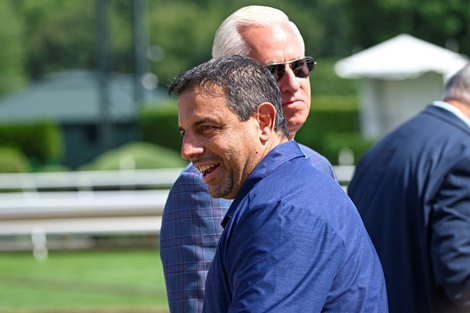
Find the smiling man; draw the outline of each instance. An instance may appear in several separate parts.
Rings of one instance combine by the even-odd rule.
[[[202,173],[204,182],[208,185],[210,195],[217,198],[234,199],[239,191],[240,187],[247,177],[264,156],[277,144],[286,141],[288,133],[284,118],[278,117],[279,124],[275,128],[281,130],[278,136],[274,136],[274,132],[264,135],[257,140],[253,140],[264,129],[271,131],[273,126],[270,119],[276,115],[274,106],[270,102],[277,89],[275,83],[262,87],[262,80],[257,81],[258,86],[249,85],[243,80],[245,77],[240,72],[239,76],[231,75],[225,75],[218,79],[222,82],[204,82],[205,76],[201,76],[202,80],[198,82],[199,76],[186,78],[186,81],[201,83],[202,87],[195,87],[181,94],[178,103],[179,128],[183,138],[181,153],[183,158],[190,161]],[[259,94],[251,100],[241,88],[233,88],[232,93],[240,93],[228,99],[222,86],[223,78],[233,76],[239,81],[232,81],[233,86],[244,84],[245,88],[262,89],[271,88],[269,97]],[[239,100],[245,98],[245,105],[239,105]],[[234,64],[241,63],[241,59],[235,59]],[[233,64],[225,64],[221,62],[225,67]],[[239,112],[240,117],[232,111]],[[201,73],[194,71],[195,75]],[[275,102],[280,108],[279,102]]]
[[[283,116],[279,90],[272,74],[266,67],[253,60],[239,56],[214,59],[180,75],[170,87],[170,92],[178,95],[178,121],[183,140],[181,154],[200,171],[211,195],[234,200],[223,220],[223,232],[207,277],[203,312],[378,312],[383,313],[388,311],[383,273],[375,251],[354,205],[336,182],[313,166],[296,142],[288,139],[287,125]]]
[[[160,234],[160,251],[164,272],[170,312],[200,313],[202,309],[202,302],[207,271],[214,256],[218,241],[223,229],[220,225],[231,203],[231,200],[211,197],[200,171],[191,164],[184,169],[172,187],[164,209]],[[313,58],[305,55],[305,45],[299,30],[284,12],[272,7],[252,5],[240,8],[225,19],[216,31],[212,49],[212,56],[216,58],[233,55],[247,56],[265,65],[273,75],[280,90],[282,108],[284,112],[289,133],[288,138],[293,139],[309,115],[311,104],[310,77],[316,65]],[[327,159],[309,147],[299,145],[302,151],[313,166],[335,179],[333,168]]]

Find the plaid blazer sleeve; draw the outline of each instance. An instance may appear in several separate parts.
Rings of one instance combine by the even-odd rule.
[[[231,203],[229,200],[213,198],[209,195],[207,185],[203,182],[201,173],[190,164],[181,174],[172,187],[169,194],[163,213],[160,237],[160,253],[163,266],[170,312],[201,312],[204,293],[204,288],[207,272],[214,256],[218,241],[223,229],[220,224]]]

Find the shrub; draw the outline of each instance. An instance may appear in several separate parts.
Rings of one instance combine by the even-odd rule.
[[[341,78],[335,73],[334,66],[337,59],[325,59],[321,58],[317,60],[318,63],[315,67],[315,69],[310,79],[311,83],[312,95],[316,96],[318,95],[351,96],[355,96],[357,93],[356,84],[355,80]]]
[[[6,124],[0,125],[0,141],[3,146],[7,146],[15,148],[23,153],[32,163],[45,163],[58,160],[61,156],[63,152],[62,140],[62,136],[60,128],[55,122],[49,121],[40,121],[40,122],[17,124]]]
[[[311,111],[306,121],[303,126],[298,132],[295,139],[299,142],[314,149],[329,159],[333,164],[337,164],[337,157],[330,154],[331,150],[331,141],[337,138],[327,138],[327,134],[340,133],[356,133],[359,137],[359,119],[357,98],[353,96],[322,96],[313,98]]]
[[[14,148],[8,147],[0,147],[0,173],[12,173],[27,172],[31,169],[27,159],[22,152]]]
[[[366,139],[361,136],[357,133],[345,132],[336,132],[336,133],[325,134],[324,140],[322,154],[330,160],[334,164],[340,164],[339,156],[341,151],[348,150],[352,153],[354,165],[361,159],[364,154],[372,145],[375,141],[370,139]]]
[[[71,169],[66,166],[59,164],[40,164],[42,165],[38,165],[34,170],[36,172],[60,172],[71,171],[69,170]]]
[[[137,142],[139,143],[130,143],[104,153],[88,164],[81,167],[80,170],[107,170],[130,169],[145,169],[168,168],[182,168],[188,163],[182,159],[178,153],[172,150],[149,143]]]
[[[147,107],[140,112],[139,116],[138,125],[143,141],[153,143],[179,152],[181,148],[181,137],[178,130],[178,117],[176,101],[171,99],[151,107]]]

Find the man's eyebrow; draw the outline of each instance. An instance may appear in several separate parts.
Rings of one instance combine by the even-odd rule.
[[[195,128],[199,126],[207,123],[212,124],[220,125],[220,122],[212,118],[202,118],[202,119],[195,121],[192,125],[191,123],[191,128]],[[180,133],[186,131],[180,126],[179,125],[178,129]]]
[[[215,120],[216,119],[208,118],[203,118],[199,120],[198,120],[192,124],[192,127],[196,127],[200,125],[208,123],[213,124],[218,124],[220,123]]]

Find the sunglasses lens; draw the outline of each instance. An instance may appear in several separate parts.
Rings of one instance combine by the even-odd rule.
[[[287,64],[292,70],[295,76],[300,78],[304,78],[308,77],[314,68],[315,62],[312,57],[305,57],[305,58],[288,63],[284,63],[267,65],[267,68],[278,82],[285,74],[285,68]]]
[[[281,79],[284,74],[285,70],[285,64],[274,64],[272,65],[268,65],[267,68],[269,70],[276,80],[276,81],[280,79]]]
[[[303,58],[305,59],[298,60],[291,63],[290,65],[293,71],[295,76],[300,78],[304,78],[308,77],[313,70],[314,64],[314,63],[313,59],[309,58]]]

